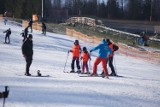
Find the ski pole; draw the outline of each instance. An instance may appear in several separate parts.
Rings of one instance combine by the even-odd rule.
[[[89,66],[89,70],[92,70],[91,61],[91,52],[88,54],[90,55]]]
[[[117,72],[115,59],[115,55],[113,58],[115,70],[116,75],[118,75]]]
[[[67,62],[69,54],[69,51],[68,51],[65,63],[63,72],[65,73],[65,69]]]

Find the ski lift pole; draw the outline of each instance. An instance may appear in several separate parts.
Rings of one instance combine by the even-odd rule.
[[[63,71],[65,74],[65,69],[67,62],[69,54],[69,51],[68,51],[65,63]]]

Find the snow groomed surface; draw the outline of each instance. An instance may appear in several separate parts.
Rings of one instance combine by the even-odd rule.
[[[104,79],[100,77],[92,78],[82,78],[77,74],[63,73],[64,66],[66,58],[67,52],[72,46],[75,39],[64,35],[56,34],[47,32],[46,36],[42,35],[40,31],[33,31],[34,54],[33,58],[33,62],[31,66],[30,73],[36,76],[37,70],[41,71],[42,75],[49,75],[52,77],[37,77],[17,76],[19,75],[23,75],[25,71],[25,61],[21,53],[22,37],[20,34],[24,28],[15,25],[9,22],[5,27],[2,21],[0,21],[0,91],[3,91],[6,85],[10,87],[10,91],[9,98],[6,99],[6,103],[5,107],[159,107],[160,103],[160,76],[159,78],[160,72],[159,71],[160,67],[159,64],[153,64],[125,56],[117,53],[115,56],[115,62],[117,73],[124,77],[120,78],[114,77],[110,77],[110,79]],[[12,32],[11,39],[11,44],[3,44],[5,35],[4,35],[3,31],[11,27]],[[70,67],[71,59],[72,55],[70,53],[67,62],[65,71],[70,71]],[[80,41],[81,47],[86,46],[89,50],[94,46]],[[92,58],[91,62],[90,71],[96,56],[96,52],[90,57]],[[100,74],[102,70],[100,64],[98,67],[98,73]],[[1,107],[4,99],[0,99],[0,105]]]

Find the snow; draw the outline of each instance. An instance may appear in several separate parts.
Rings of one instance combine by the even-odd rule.
[[[41,71],[42,75],[49,75],[52,77],[31,77],[23,76],[25,71],[25,61],[21,53],[22,37],[20,34],[24,28],[20,27],[13,23],[9,23],[5,26],[1,20],[0,23],[0,92],[4,91],[4,86],[10,86],[10,91],[9,96],[6,100],[5,107],[159,107],[160,103],[160,74],[159,70],[160,68],[159,64],[154,64],[122,55],[117,52],[115,56],[114,63],[116,65],[116,69],[119,75],[124,77],[110,77],[109,79],[105,79],[100,77],[79,77],[80,74],[76,74],[63,73],[65,63],[67,56],[67,52],[72,46],[75,39],[67,36],[48,32],[46,36],[42,35],[40,31],[33,30],[34,55],[33,57],[34,59],[30,69],[30,74],[36,75],[38,69]],[[12,32],[11,39],[11,44],[3,44],[5,35],[3,31],[11,27]],[[71,59],[72,55],[70,53],[66,65],[65,71],[70,71],[70,67]],[[80,41],[81,47],[85,46],[89,49],[87,50],[92,49],[93,45]],[[97,53],[95,51],[91,58],[92,58],[90,67],[90,71],[96,57]],[[101,73],[102,70],[101,63],[98,67],[98,73]],[[0,105],[1,107],[4,99],[0,99]]]

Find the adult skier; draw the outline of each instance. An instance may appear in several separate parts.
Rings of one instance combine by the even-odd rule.
[[[29,21],[28,25],[28,29],[30,26],[31,30],[31,34],[32,32],[32,26],[33,22],[32,17]]]
[[[44,22],[42,22],[42,34],[46,35],[46,26]]]
[[[109,64],[109,68],[110,67],[112,72],[111,73],[109,76],[117,76],[117,75],[114,68],[113,63],[114,52],[118,50],[119,48],[119,47],[111,42],[110,39],[107,39],[106,41],[108,45],[112,51],[112,54],[110,54],[108,60]],[[104,72],[104,70],[102,73],[103,76]]]
[[[22,53],[25,59],[26,63],[26,70],[25,74],[26,76],[30,76],[32,74],[29,73],[29,69],[32,63],[33,55],[33,47],[32,34],[29,34],[29,36],[24,42],[22,46]]]
[[[93,71],[90,76],[96,76],[97,74],[97,67],[100,62],[102,62],[102,66],[104,71],[104,73],[103,77],[105,78],[109,78],[108,73],[107,66],[106,68],[107,60],[108,56],[113,53],[112,52],[112,51],[109,47],[106,41],[106,39],[103,39],[101,43],[97,46],[90,50],[90,52],[92,52],[96,50],[99,50],[99,54],[94,63],[93,70]]]
[[[6,43],[10,44],[10,40],[11,30],[10,28],[8,29],[2,33],[6,33],[5,39],[5,43]],[[8,38],[8,43],[7,41]]]
[[[23,32],[22,34],[21,32],[23,39],[23,43],[26,39],[28,34],[28,27],[26,27]]]

